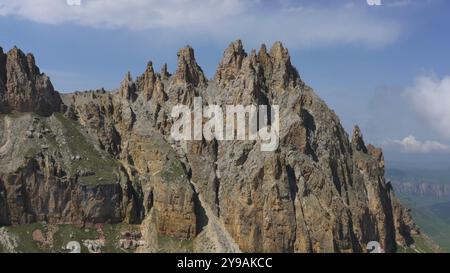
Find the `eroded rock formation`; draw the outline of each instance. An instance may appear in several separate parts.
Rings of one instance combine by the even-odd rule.
[[[6,54],[0,48],[0,113],[7,113],[12,111],[25,112],[35,112],[44,115],[49,115],[55,112],[62,111],[62,103],[60,97],[54,89],[48,77],[40,72],[39,68],[36,66],[34,57],[31,53],[26,55],[19,49],[15,47]]]
[[[145,72],[134,81],[128,73],[117,91],[96,90],[63,95],[62,99],[67,109],[64,114],[56,113],[49,117],[38,117],[32,114],[24,114],[20,117],[2,116],[0,120],[0,212],[0,225],[26,223],[36,221],[65,222],[85,224],[100,222],[127,222],[141,224],[143,237],[149,244],[140,251],[158,251],[151,245],[161,236],[197,241],[197,251],[296,252],[363,252],[368,241],[379,241],[387,251],[395,251],[397,244],[410,244],[416,228],[407,211],[401,207],[384,177],[384,161],[382,151],[364,142],[360,129],[356,127],[351,141],[336,115],[302,80],[291,62],[288,50],[278,41],[268,52],[264,44],[259,52],[246,53],[239,39],[227,48],[213,80],[208,81],[196,61],[193,49],[189,46],[179,50],[177,71],[171,76],[166,65],[157,74],[150,61]],[[202,96],[205,104],[280,105],[280,146],[275,152],[261,152],[259,141],[206,141],[174,142],[170,135],[171,107],[181,102],[191,106],[195,96]],[[32,57],[26,57],[14,48],[7,56],[0,54],[0,81],[1,109],[50,114],[61,110],[60,96],[54,91],[47,77],[39,73]],[[213,247],[205,242],[216,242]]]

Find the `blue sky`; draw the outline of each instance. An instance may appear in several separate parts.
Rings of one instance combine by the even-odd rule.
[[[303,78],[339,115],[346,129],[350,131],[353,124],[360,124],[367,140],[385,148],[388,160],[422,162],[431,165],[437,161],[450,167],[450,36],[448,32],[450,25],[450,0],[382,0],[380,6],[369,6],[365,0],[316,1],[270,0],[168,0],[164,1],[150,0],[83,0],[80,6],[69,6],[66,0],[0,0],[0,46],[7,50],[16,45],[25,51],[34,53],[41,70],[50,75],[55,87],[62,92],[104,87],[110,89],[116,88],[128,69],[135,76],[143,72],[148,60],[152,60],[158,68],[166,61],[172,71],[175,67],[177,50],[188,43],[195,48],[197,60],[208,76],[212,77],[225,47],[233,40],[241,38],[247,51],[266,43],[269,47],[275,40],[281,40],[290,50],[293,62]]]

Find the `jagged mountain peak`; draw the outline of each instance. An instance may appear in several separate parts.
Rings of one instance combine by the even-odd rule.
[[[367,153],[367,148],[364,141],[363,136],[363,135],[359,126],[357,125],[355,125],[353,130],[352,139],[352,144],[355,150],[365,152],[363,153]]]
[[[264,68],[272,74],[266,77],[270,78],[271,83],[275,89],[284,89],[290,87],[294,87],[301,83],[300,76],[296,68],[292,64],[290,55],[288,49],[284,47],[280,41],[278,41],[273,44],[268,54],[270,57],[270,62],[266,60],[265,63],[266,67]],[[264,56],[264,59],[267,59],[267,56]]]
[[[171,76],[171,75],[168,70],[168,66],[166,62],[162,67],[160,72],[162,80],[168,80]]]
[[[263,43],[263,45],[262,43],[258,52],[258,55],[263,55],[267,54],[267,47],[265,43]]]
[[[130,71],[128,71],[125,75],[124,79],[122,80],[121,85],[119,91],[119,95],[127,100],[135,101],[133,100],[135,100],[137,96],[135,82],[134,84],[133,79]]]
[[[69,110],[64,115],[56,115],[38,120],[29,115],[21,120],[20,132],[29,133],[30,139],[13,139],[15,117],[0,118],[0,127],[5,133],[0,135],[0,161],[11,168],[0,170],[0,223],[29,223],[35,221],[98,223],[109,221],[140,224],[148,247],[161,236],[194,241],[200,251],[211,251],[207,243],[218,236],[228,242],[224,247],[219,240],[212,250],[240,249],[249,252],[362,252],[369,241],[378,241],[388,251],[395,251],[396,243],[406,239],[411,229],[404,210],[398,204],[384,177],[384,162],[381,150],[369,145],[366,152],[361,130],[356,126],[351,142],[335,113],[307,86],[301,83],[300,76],[292,65],[288,50],[280,43],[275,43],[268,53],[265,45],[247,55],[239,39],[228,46],[216,74],[216,83],[209,86],[190,45],[179,50],[177,70],[168,83],[161,78],[168,77],[167,66],[163,67],[163,74],[156,73],[150,61],[145,72],[134,81],[129,71],[125,76],[117,93],[89,92],[63,95]],[[220,105],[241,104],[278,105],[280,123],[279,148],[272,152],[260,151],[260,141],[188,141],[180,143],[171,139],[171,107],[180,102],[191,106],[195,96],[203,96],[206,102],[216,102]],[[7,97],[0,92],[2,100],[8,103],[11,93],[27,90],[33,94],[40,94],[34,84],[43,76],[30,77],[9,64],[5,64]],[[60,181],[69,182],[63,192],[74,192],[89,199],[72,199],[56,194]],[[19,154],[21,164],[12,164],[7,156]],[[17,200],[22,200],[36,211],[25,211]],[[23,153],[13,147],[19,144],[30,149]],[[25,184],[30,193],[14,190]],[[203,224],[203,210],[211,221]],[[95,189],[98,198],[88,198]],[[52,195],[62,199],[53,203]],[[88,180],[91,187],[80,185]],[[17,73],[23,80],[13,80]],[[39,191],[43,197],[32,195]]]
[[[149,74],[153,74],[154,72],[153,62],[151,61],[150,60],[147,64],[146,72],[144,73]]]
[[[152,61],[148,61],[146,69],[143,74],[136,79],[136,81],[138,85],[138,87],[141,83],[149,85],[149,84],[153,84],[156,79],[157,75],[155,72]]]
[[[60,96],[54,89],[49,77],[41,73],[38,66],[36,64],[34,55],[30,54],[26,54],[16,46],[6,53],[0,53],[0,80],[3,84],[0,85],[0,92],[2,95],[0,98],[0,112],[7,112],[15,111],[22,112],[35,112],[44,115],[50,115],[51,113],[61,111],[63,105]]]
[[[281,61],[286,61],[291,58],[290,57],[288,49],[286,49],[283,45],[281,41],[276,41],[271,48],[269,53],[274,60]]]
[[[32,76],[41,74],[39,69],[36,64],[34,55],[30,53],[26,54],[16,46],[6,53],[8,61],[12,64],[19,64],[18,69],[24,69],[25,73],[27,73]]]
[[[163,78],[167,79],[171,76],[167,71],[167,65],[164,65],[161,70],[161,74],[155,73],[152,61],[149,61],[147,67],[147,68],[144,74],[137,78],[136,83],[137,88],[137,92],[144,97],[146,102],[156,96],[158,102],[162,102],[166,100],[167,96],[164,89],[164,85],[162,82]]]
[[[291,62],[289,51],[285,48],[281,42],[275,42],[268,53],[266,44],[262,44],[257,53],[254,49],[248,56],[244,49],[241,40],[236,40],[225,49],[222,59],[215,74],[215,79],[222,87],[227,86],[233,81],[238,78],[242,68],[251,70],[243,73],[247,76],[258,77],[262,75],[265,79],[256,79],[256,81],[264,82],[268,85],[267,88],[277,90],[291,88],[295,87],[301,83],[300,77],[298,72]]]
[[[122,81],[121,80],[121,85],[122,87],[129,86],[134,83],[133,80],[133,79],[132,75],[130,71],[128,71],[125,75]]]
[[[238,39],[230,44],[227,49],[226,48],[224,52],[223,57],[218,67],[215,75],[215,79],[217,82],[233,80],[236,76],[239,70],[241,69],[243,61],[247,56],[247,54],[243,48],[242,41]]]
[[[0,46],[0,92],[5,91],[2,89],[6,88],[2,85],[6,84],[6,62],[7,58],[6,54],[4,54],[3,50]]]
[[[179,85],[177,84],[186,85],[191,85],[194,87],[203,86],[207,86],[207,80],[200,66],[196,62],[194,50],[191,46],[187,45],[186,47],[180,49],[177,54],[178,62],[177,69],[172,79],[172,84]]]

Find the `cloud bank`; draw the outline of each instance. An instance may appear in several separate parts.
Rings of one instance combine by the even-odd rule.
[[[360,44],[371,47],[383,46],[392,42],[398,38],[401,28],[399,23],[388,18],[380,18],[370,13],[370,9],[361,0],[361,5],[346,5],[344,1],[335,4],[304,6],[295,1],[284,0],[274,1],[252,0],[167,0],[163,1],[153,0],[82,0],[80,6],[74,6],[68,5],[66,0],[0,0],[0,16],[11,16],[46,24],[57,24],[68,23],[97,28],[126,28],[137,31],[148,30],[160,30],[166,34],[191,37],[196,35],[218,40],[221,43],[234,40],[237,36],[257,42],[267,41],[282,40],[290,47],[303,47],[332,44]]]
[[[416,111],[439,133],[445,138],[450,139],[450,75],[440,79],[433,76],[421,76],[416,80],[415,85],[407,89],[405,93]]]
[[[386,142],[383,146],[387,149],[394,150],[398,150],[402,152],[414,154],[428,154],[433,153],[446,152],[450,151],[450,147],[449,146],[436,141],[431,141],[429,140],[425,141],[421,141],[417,140],[414,136],[408,136],[401,140],[391,140]]]

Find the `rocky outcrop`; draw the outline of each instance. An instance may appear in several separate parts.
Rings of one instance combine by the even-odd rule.
[[[4,186],[6,192],[9,193],[7,201],[9,205],[7,224],[22,224],[33,223],[39,221],[45,221],[51,223],[72,223],[82,225],[85,223],[116,223],[120,222],[125,218],[121,210],[122,198],[122,190],[119,184],[87,185],[83,185],[75,179],[69,179],[65,180],[60,177],[51,175],[52,172],[56,173],[57,166],[51,165],[46,165],[48,158],[41,158],[40,161],[32,159],[26,163],[14,173],[6,175],[1,178],[1,182]]]
[[[293,88],[301,82],[299,75],[297,71],[292,65],[290,60],[290,56],[288,50],[283,46],[281,42],[276,42],[272,47],[268,55],[264,44],[258,53],[258,57],[264,68],[265,79],[274,90],[280,90],[288,88]]]
[[[211,160],[203,160],[202,169],[216,174],[215,180],[210,178],[201,181],[211,181],[202,188],[206,193],[217,184],[216,204],[209,204],[213,207],[217,206],[219,215],[235,240],[244,251],[270,251],[275,252],[292,251],[309,252],[364,251],[366,242],[378,240],[387,251],[394,251],[398,242],[403,242],[404,234],[395,219],[404,219],[403,211],[393,209],[395,197],[384,179],[384,163],[381,150],[365,145],[360,130],[356,128],[352,142],[350,142],[337,117],[301,80],[296,70],[292,67],[288,53],[280,43],[275,43],[269,53],[262,47],[258,54],[254,51],[247,57],[238,40],[228,48],[216,74],[215,82],[226,90],[217,91],[209,88],[205,95],[209,103],[227,104],[236,102],[280,105],[281,135],[281,146],[274,154],[268,155],[259,151],[258,143],[220,142],[210,158],[216,157],[217,169],[209,167]],[[202,171],[195,164],[191,164],[193,176]],[[196,153],[188,151],[188,158]]]
[[[34,56],[31,54],[26,55],[19,49],[15,47],[6,54],[0,49],[0,112],[7,113],[12,111],[25,112],[35,112],[42,115],[49,115],[54,112],[58,112],[62,111],[62,102],[59,95],[54,89],[49,79],[45,74],[41,74],[39,68],[36,66]]]
[[[394,223],[397,234],[396,239],[398,244],[402,246],[409,245],[407,246],[414,244],[413,236],[421,235],[424,239],[428,237],[424,234],[422,234],[419,228],[414,221],[411,215],[411,210],[403,207],[393,193],[391,188],[391,196],[393,211],[394,219]],[[438,246],[434,242],[433,245]]]
[[[165,92],[161,77],[168,78],[168,72],[163,69],[167,69],[166,64],[163,68],[162,74],[156,74],[154,71],[152,62],[149,62],[146,70],[143,75],[138,78],[136,82],[137,82],[137,87],[140,93],[144,98],[147,101],[155,97],[155,101],[159,103],[164,103],[167,99],[167,95]]]
[[[165,65],[158,74],[150,61],[145,72],[134,81],[129,72],[117,91],[111,93],[101,90],[63,95],[67,109],[65,116],[55,115],[33,125],[33,119],[21,127],[7,117],[0,121],[0,161],[9,168],[0,169],[0,224],[6,220],[19,223],[51,218],[60,221],[96,222],[101,221],[141,223],[141,233],[147,243],[140,251],[158,251],[154,246],[162,236],[199,242],[193,249],[254,252],[364,252],[369,241],[379,241],[386,251],[395,251],[397,244],[407,245],[412,243],[412,234],[418,232],[407,210],[401,207],[384,175],[383,151],[365,143],[360,129],[356,127],[350,140],[335,113],[304,83],[291,63],[289,53],[279,41],[268,51],[265,46],[247,55],[238,39],[227,48],[213,80],[208,81],[197,63],[191,46],[179,50],[177,71],[171,77]],[[278,105],[280,110],[279,148],[272,152],[261,152],[261,141],[209,141],[203,140],[176,142],[170,137],[171,107],[180,102],[192,107],[195,96],[202,96],[204,104]],[[9,136],[18,130],[29,131],[30,138],[14,140]],[[45,126],[55,133],[38,137]],[[26,152],[12,149],[12,144],[30,148]],[[73,135],[83,143],[73,143]],[[35,151],[30,147],[48,147]],[[32,193],[43,198],[31,199]]]
[[[167,64],[164,64],[162,68],[161,69],[160,75],[161,75],[162,80],[166,80],[165,81],[169,79],[172,75],[169,73]]]
[[[184,239],[192,239],[196,233],[196,216],[194,212],[194,193],[188,180],[188,176],[183,166],[175,156],[174,152],[159,133],[148,122],[154,115],[147,116],[148,109],[146,107],[159,100],[158,96],[151,96],[148,105],[147,100],[143,83],[145,76],[137,78],[137,83],[130,81],[127,85],[136,87],[134,92],[136,99],[135,103],[122,95],[122,88],[115,94],[97,91],[73,94],[64,97],[65,102],[70,104],[68,116],[85,126],[93,137],[97,139],[103,148],[112,154],[118,159],[133,183],[127,189],[138,196],[129,208],[129,213],[135,221],[145,223],[143,227],[156,229],[149,233]],[[153,224],[147,226],[147,218],[152,219]],[[155,93],[159,92],[155,89]]]
[[[242,67],[243,61],[247,56],[243,48],[241,40],[237,40],[229,45],[229,47],[225,50],[223,58],[219,65],[215,76],[215,80],[220,83],[226,84],[234,80],[239,71]]]
[[[128,204],[132,202],[133,197],[126,189],[130,183],[125,174],[107,154],[97,148],[76,129],[76,125],[66,120],[62,116],[56,117],[37,117],[30,114],[24,114],[17,118],[3,117],[1,129],[5,132],[1,138],[1,143],[6,143],[1,147],[0,160],[2,167],[0,174],[0,195],[5,205],[0,209],[4,212],[0,222],[7,224],[23,224],[44,221],[51,223],[70,223],[81,225],[88,223],[117,223],[129,218],[126,214]]]
[[[6,90],[6,62],[7,56],[4,54],[3,50],[4,49],[0,47],[0,97],[2,98],[5,96]],[[6,113],[6,107],[5,102],[1,98],[0,103],[0,112],[4,113],[5,111]]]
[[[183,47],[185,48],[180,49],[177,55],[178,57],[178,66],[176,71],[172,79],[172,84],[177,85],[191,85],[194,87],[205,86],[207,83],[206,77],[204,75],[202,70],[196,61],[193,48],[189,46]]]
[[[4,226],[9,224],[10,222],[10,218],[8,208],[8,203],[6,190],[3,184],[4,183],[0,183],[0,226]]]
[[[381,242],[384,248],[391,251],[396,248],[397,243],[405,246],[405,242],[411,243],[411,235],[410,231],[416,228],[411,225],[411,230],[405,232],[406,223],[410,224],[410,217],[407,211],[402,209],[393,193],[391,185],[385,182],[384,173],[384,159],[381,149],[376,148],[371,145],[366,146],[363,140],[362,134],[359,127],[355,127],[352,140],[352,144],[354,155],[354,183],[364,183],[368,204],[366,211],[360,211],[362,217],[358,220],[362,222],[363,227],[373,225],[373,230],[364,230],[363,236],[369,236],[365,240],[373,240]],[[353,209],[360,209],[359,205]],[[376,234],[375,238],[372,236]]]
[[[135,83],[134,83],[130,72],[128,72],[122,82],[119,90],[119,96],[127,100],[135,101],[137,97],[136,88],[136,87]]]

